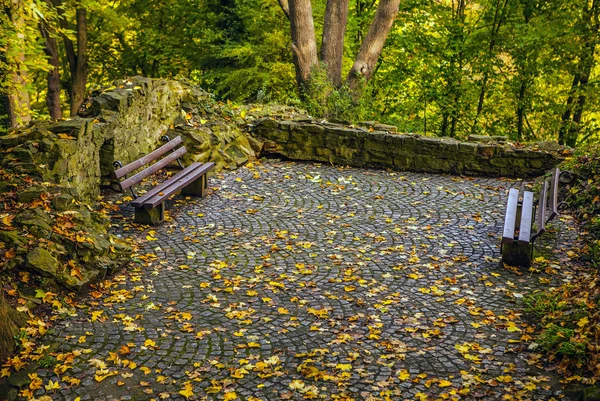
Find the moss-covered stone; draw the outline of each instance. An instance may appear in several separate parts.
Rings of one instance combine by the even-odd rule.
[[[50,277],[55,277],[60,266],[58,260],[49,252],[47,250],[40,247],[35,247],[27,254],[26,263],[27,268],[31,269],[43,276]]]
[[[55,210],[62,212],[73,209],[74,203],[74,198],[69,194],[59,194],[52,199],[52,204]]]
[[[28,203],[32,201],[40,198],[42,194],[47,193],[46,187],[39,185],[33,185],[17,193],[17,201],[23,203]]]
[[[0,230],[0,242],[4,242],[10,246],[22,246],[27,244],[27,239],[22,236],[19,232],[15,230],[7,231]]]

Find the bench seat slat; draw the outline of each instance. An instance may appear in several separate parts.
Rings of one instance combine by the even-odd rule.
[[[523,195],[523,200],[521,210],[521,216],[519,232],[519,243],[523,245],[528,244],[531,238],[531,231],[533,219],[533,193],[529,191],[525,191]]]
[[[135,207],[141,207],[146,200],[161,192],[167,188],[172,184],[172,180],[176,180],[180,179],[184,177],[203,164],[199,162],[195,162],[189,166],[184,169],[180,171],[175,175],[166,180],[155,187],[154,187],[144,194],[131,202],[131,205]]]
[[[169,185],[168,185],[159,193],[147,198],[143,202],[143,207],[147,209],[153,208],[165,201],[169,197],[188,185],[206,173],[214,167],[214,163],[211,162],[205,163],[195,169],[182,177],[174,176],[168,180]]]
[[[183,142],[180,136],[178,136],[159,148],[154,151],[127,165],[118,169],[113,172],[113,177],[118,179],[132,172],[153,161],[167,152],[173,149],[177,146]]]
[[[512,243],[514,240],[516,220],[517,218],[517,211],[519,192],[517,189],[511,188],[509,194],[505,216],[505,221],[503,233],[502,243]]]
[[[125,180],[120,183],[121,190],[124,190],[138,183],[155,172],[161,169],[185,154],[187,150],[185,147],[181,147],[159,161],[147,168]]]
[[[548,182],[544,182],[541,191],[540,196],[536,218],[536,224],[537,232],[536,237],[542,234],[546,231],[545,229],[547,201],[548,189]]]
[[[552,177],[550,184],[549,209],[549,213],[546,219],[546,222],[549,222],[555,218],[558,214],[558,189],[560,174],[559,168],[555,168]]]

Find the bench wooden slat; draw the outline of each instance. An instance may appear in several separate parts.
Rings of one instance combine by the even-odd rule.
[[[531,231],[533,219],[533,193],[529,191],[525,191],[523,195],[523,200],[521,208],[521,215],[519,233],[519,244],[529,244],[531,236]]]
[[[169,185],[161,191],[161,193],[148,198],[143,203],[143,207],[148,209],[153,208],[163,202],[167,198],[188,185],[199,177],[205,174],[214,167],[214,163],[211,162],[205,163],[195,169],[184,176],[179,178],[173,177],[168,180]]]
[[[132,172],[153,161],[167,152],[173,149],[177,146],[183,142],[180,136],[176,137],[164,145],[152,152],[129,164],[113,172],[113,177],[118,179]]]
[[[187,151],[185,147],[181,147],[159,161],[147,168],[120,183],[121,190],[124,190],[139,182],[150,175],[166,166],[178,158],[184,155]]]
[[[135,207],[141,207],[145,201],[158,194],[167,188],[172,184],[173,180],[178,180],[186,176],[203,164],[199,162],[195,162],[168,179],[151,189],[146,193],[132,201],[131,205]]]
[[[536,224],[537,232],[536,236],[542,235],[545,231],[545,219],[547,204],[548,186],[548,182],[545,181],[543,184],[540,195],[536,217]]]
[[[513,188],[509,190],[509,194],[505,216],[505,220],[503,234],[502,243],[512,243],[514,240],[516,220],[517,218],[517,207],[518,205],[519,191]]]
[[[558,214],[558,189],[560,174],[559,168],[555,168],[552,177],[550,184],[549,209],[549,214],[546,219],[546,222],[549,222],[555,218]]]

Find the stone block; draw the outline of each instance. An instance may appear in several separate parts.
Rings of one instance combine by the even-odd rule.
[[[73,207],[74,203],[74,198],[69,194],[59,194],[53,198],[52,202],[54,209],[60,212],[66,211],[71,209]]]
[[[397,132],[397,127],[393,125],[376,123],[378,124],[374,124],[373,127],[374,129],[380,131],[393,132]]]
[[[353,161],[359,159],[358,157],[360,153],[360,149],[347,147],[337,147],[333,149],[334,153],[337,157],[342,159],[345,160],[346,165],[347,164],[352,164]]]
[[[414,146],[417,153],[421,155],[426,155],[442,157],[445,156],[441,154],[441,141],[439,138],[425,137],[420,137]]]
[[[366,134],[362,133],[358,133],[350,130],[346,131],[341,131],[337,130],[334,132],[329,133],[326,137],[326,146],[330,148],[336,148],[341,147],[359,150],[363,149],[364,143],[364,137]]]
[[[404,145],[404,140],[406,136],[405,135],[391,134],[390,135],[386,135],[385,140],[386,144],[391,151],[395,151],[395,150],[403,147]]]
[[[47,193],[47,189],[43,186],[39,185],[34,185],[27,188],[17,193],[17,201],[23,203],[28,203],[41,198],[42,194]]]
[[[468,136],[468,141],[472,142],[483,143],[503,143],[508,141],[508,137],[506,136],[496,136],[478,135],[472,134]]]
[[[326,143],[326,138],[324,132],[302,130],[298,130],[293,127],[290,132],[289,142],[300,145],[310,147],[324,147]]]
[[[412,170],[413,166],[413,158],[407,155],[395,155],[393,158],[393,162],[394,168],[398,169],[399,170],[405,170],[409,171]]]
[[[458,151],[460,155],[470,157],[474,157],[477,155],[478,145],[475,143],[464,142],[460,142],[458,145]]]
[[[389,153],[389,145],[386,140],[389,135],[382,133],[374,133],[374,132],[365,135],[364,149],[367,151],[375,151],[385,153]]]
[[[365,150],[362,154],[365,164],[369,166],[380,166],[388,168],[394,167],[394,160],[392,156],[388,152],[384,151],[374,150]]]
[[[494,156],[496,152],[497,146],[493,145],[485,145],[481,144],[477,146],[477,156],[479,157],[488,159]]]
[[[55,277],[59,268],[59,263],[55,257],[48,251],[40,247],[35,247],[27,254],[26,261],[26,266],[31,269],[43,276],[50,277]]]
[[[263,138],[269,139],[269,140],[280,143],[287,143],[290,137],[290,133],[289,130],[281,129],[274,129],[272,130],[260,130],[259,132]]]
[[[413,168],[417,171],[439,173],[452,173],[453,168],[449,161],[445,159],[443,159],[433,156],[417,154],[413,160]]]

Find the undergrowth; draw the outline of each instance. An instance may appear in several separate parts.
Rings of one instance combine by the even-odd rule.
[[[573,276],[569,281],[557,287],[531,294],[525,299],[527,311],[538,318],[539,328],[535,341],[547,354],[549,360],[558,363],[559,370],[570,380],[579,380],[592,384],[600,379],[600,281],[599,277],[600,255],[600,145],[578,150],[573,158],[560,165],[561,170],[569,170],[574,173],[574,181],[566,187],[566,201],[571,211],[589,234],[581,249],[572,250],[573,255],[579,255],[582,266],[573,266]]]

